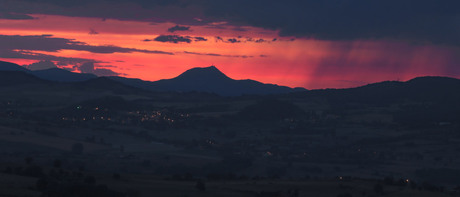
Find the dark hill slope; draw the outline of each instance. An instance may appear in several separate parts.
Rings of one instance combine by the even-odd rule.
[[[203,92],[214,93],[223,96],[257,95],[280,94],[303,90],[305,89],[295,89],[284,86],[280,86],[272,84],[266,84],[251,80],[235,80],[230,78],[212,65],[211,67],[199,68],[193,68],[172,79],[166,79],[153,82],[147,82],[134,79],[129,79],[117,77],[114,79],[133,86],[155,91],[164,91],[187,92]]]

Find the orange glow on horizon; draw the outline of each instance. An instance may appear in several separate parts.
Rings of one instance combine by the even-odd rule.
[[[70,17],[47,15],[32,15],[38,18],[33,20],[0,20],[0,34],[25,36],[49,34],[54,38],[62,38],[85,43],[90,46],[112,46],[137,51],[106,53],[97,53],[83,50],[65,49],[54,52],[35,50],[30,52],[52,56],[70,58],[81,58],[95,60],[97,67],[107,68],[128,77],[152,81],[175,77],[189,68],[214,65],[230,77],[236,79],[252,79],[262,82],[310,89],[323,88],[337,88],[352,87],[385,80],[407,80],[414,77],[426,75],[437,75],[455,77],[460,77],[460,72],[452,72],[452,63],[458,60],[455,50],[439,46],[421,46],[385,41],[326,41],[306,39],[279,38],[278,32],[252,27],[244,27],[248,31],[237,31],[224,24],[219,24],[223,29],[211,28],[207,26],[191,26],[190,31],[167,32],[167,28],[177,25],[172,23],[160,23],[152,25],[146,22],[107,20],[96,18]],[[160,35],[177,35],[189,38],[190,42],[174,43],[150,41],[142,41],[146,39],[152,40]],[[24,65],[39,61],[41,59],[1,58],[0,59]],[[142,52],[141,50],[169,52],[174,55]],[[195,37],[203,37],[208,41],[195,41]],[[236,39],[231,44],[229,39]]]

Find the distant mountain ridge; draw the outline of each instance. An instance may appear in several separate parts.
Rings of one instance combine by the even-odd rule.
[[[190,69],[176,77],[171,79],[165,79],[157,81],[145,81],[138,79],[119,77],[108,77],[112,80],[134,87],[151,91],[174,92],[199,92],[212,93],[223,96],[259,95],[276,94],[281,94],[306,90],[303,88],[293,88],[271,84],[266,84],[252,80],[234,80],[227,76],[214,66],[208,67],[199,67]],[[64,69],[54,68],[43,70],[32,71],[13,63],[5,62],[0,61],[0,71],[20,71],[25,72],[45,80],[63,82],[81,82],[97,78],[97,75],[82,73],[75,73]]]
[[[13,63],[8,62],[0,61],[0,70],[3,71],[16,71],[29,72],[31,71],[23,67]]]
[[[11,86],[29,84],[40,84],[50,82],[39,78],[28,73],[21,71],[8,70],[4,71],[0,71],[0,86]]]
[[[62,82],[75,82],[78,86],[75,87],[96,86],[102,88],[106,86],[111,89],[114,87],[123,87],[123,91],[128,91],[127,88],[133,87],[155,92],[197,92],[212,93],[223,96],[257,95],[278,94],[283,94],[290,93],[295,97],[325,96],[330,100],[336,100],[337,104],[346,101],[352,101],[368,103],[382,103],[404,99],[429,100],[460,100],[460,79],[445,77],[428,76],[424,77],[417,77],[406,82],[394,81],[387,81],[370,84],[354,88],[340,89],[329,89],[305,91],[303,88],[292,88],[270,84],[266,84],[251,80],[234,80],[227,76],[214,66],[198,68],[193,68],[184,72],[175,78],[156,81],[144,81],[139,79],[119,77],[100,77],[90,74],[75,73],[63,69],[55,68],[45,70],[31,71],[23,67],[13,63],[5,62],[0,61],[0,85],[4,86],[8,85],[32,83],[48,83],[53,81]]]
[[[82,73],[76,73],[63,69],[57,68],[53,68],[33,71],[16,64],[8,62],[0,61],[0,71],[19,71],[28,73],[37,77],[43,79],[51,81],[66,82],[76,82],[85,81],[91,79],[97,78],[97,76],[92,74]]]
[[[34,75],[40,78],[49,80],[53,81],[68,82],[73,82],[86,81],[88,80],[97,78],[97,76],[92,74],[84,73],[75,73],[64,69],[54,68],[49,68],[51,69],[41,70],[31,71],[33,75]]]

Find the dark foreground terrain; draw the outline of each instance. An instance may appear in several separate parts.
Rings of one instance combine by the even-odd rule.
[[[276,95],[225,97],[210,93],[190,92],[186,93],[158,92],[135,88],[107,78],[95,78],[79,82],[56,82],[44,80],[23,72],[2,71],[0,76],[0,196],[255,196],[342,196],[458,196],[460,181],[460,79],[433,77],[416,78],[407,82],[384,82],[351,89],[302,91]]]

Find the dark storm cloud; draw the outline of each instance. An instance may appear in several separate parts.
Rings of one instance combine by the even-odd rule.
[[[176,31],[188,31],[190,30],[190,26],[182,26],[176,25],[176,26],[169,28],[168,27],[168,32],[172,32],[172,33]]]
[[[161,51],[143,50],[144,49],[127,48],[109,45],[99,46],[89,45],[83,42],[76,41],[72,39],[58,38],[51,37],[51,35],[36,35],[30,36],[8,35],[0,35],[0,50],[32,50],[52,52],[56,52],[60,50],[66,49],[71,50],[86,51],[94,53],[130,53],[135,52],[164,54],[173,55],[173,53]]]
[[[187,36],[169,35],[161,35],[152,40],[149,39],[145,39],[142,41],[147,42],[154,41],[163,42],[176,43],[174,44],[181,43],[191,43],[193,39],[194,42],[207,41],[207,39],[203,37],[195,37]]]
[[[35,18],[26,14],[6,13],[8,12],[0,12],[0,19],[18,20],[26,20],[35,19]]]
[[[171,1],[163,0],[116,0],[112,1],[104,0],[82,0],[78,1],[64,0],[0,0],[3,6],[0,8],[0,12],[10,12],[27,14],[38,13],[72,16],[80,16],[156,22],[174,22],[178,24],[195,25],[206,25],[211,22],[225,21],[234,26],[251,26],[274,30],[279,30],[280,36],[291,36],[329,40],[385,39],[391,39],[411,41],[421,43],[430,43],[460,45],[460,13],[458,9],[460,5],[460,0],[388,0],[384,1],[352,0],[343,1],[333,0],[307,0],[303,1],[293,0],[280,1],[276,0],[257,1],[235,0],[175,0]],[[194,20],[198,17],[204,20]]]
[[[460,45],[460,13],[458,9],[460,1],[452,0],[441,1],[431,0],[395,0],[379,1],[357,0],[342,1],[332,0],[315,1],[311,0],[301,1],[290,0],[284,1],[267,0],[262,3],[255,1],[234,0],[231,4],[222,7],[224,1],[216,1],[205,2],[207,16],[222,18],[235,22],[246,23],[253,26],[276,30],[280,30],[280,36],[292,36],[332,40],[379,39],[400,39],[412,41],[442,43]]]

